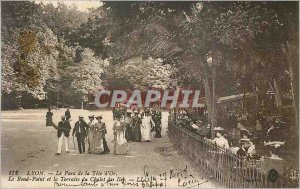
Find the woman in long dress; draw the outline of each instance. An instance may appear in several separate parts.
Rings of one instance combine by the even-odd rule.
[[[104,152],[103,141],[103,130],[101,128],[102,124],[101,119],[98,118],[100,117],[96,117],[96,118],[98,122],[93,125],[92,124],[89,128],[89,133],[88,137],[89,137],[90,146],[89,153],[91,153],[100,154]]]
[[[120,121],[121,116],[119,115],[115,118],[118,119],[114,122],[113,126],[114,140],[113,139],[114,145],[114,154],[117,155],[123,155],[127,154],[127,150],[128,146],[127,142],[125,138],[125,127],[126,127],[125,123]]]
[[[136,109],[134,112],[134,117],[132,119],[132,138],[134,142],[140,142],[141,140],[141,126],[142,122],[140,116],[139,118],[139,113]]]
[[[104,151],[103,152],[104,154],[108,154],[110,151],[106,141],[105,136],[107,133],[106,126],[104,122],[102,122],[102,116],[99,116],[95,118],[98,120],[98,124],[97,122],[96,125],[99,130],[99,131],[103,132],[101,133],[102,135],[102,142]]]
[[[53,113],[51,112],[51,108],[48,108],[48,111],[46,115],[46,126],[53,126],[53,122],[52,119]]]
[[[131,142],[133,137],[132,134],[132,124],[133,120],[132,122],[131,112],[127,112],[127,116],[125,120],[126,128],[125,133],[125,137],[128,142]]]
[[[151,116],[150,115],[150,114],[149,110],[146,110],[142,120],[141,135],[142,141],[150,142],[152,139],[151,133],[152,125],[154,126],[154,123]]]

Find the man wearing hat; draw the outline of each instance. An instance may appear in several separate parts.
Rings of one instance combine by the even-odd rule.
[[[241,145],[240,149],[236,152],[237,155],[243,157],[247,157],[248,155],[248,149],[250,146],[250,139],[245,138],[241,138],[243,139],[240,139],[240,145]]]
[[[68,139],[71,128],[70,123],[67,121],[65,116],[61,116],[61,120],[58,124],[58,126],[54,125],[53,126],[58,130],[57,134],[58,138],[58,149],[56,155],[60,155],[63,141],[64,139],[65,144],[66,152],[69,153],[69,143]]]
[[[87,136],[86,133],[87,124],[86,123],[83,119],[83,116],[79,116],[79,122],[78,120],[75,124],[75,128],[74,126],[72,135],[74,136],[75,135],[77,139],[78,146],[79,152],[80,154],[85,153],[85,140]]]

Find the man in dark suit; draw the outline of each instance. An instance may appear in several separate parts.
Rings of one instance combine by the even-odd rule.
[[[78,146],[79,152],[80,154],[85,153],[85,140],[87,136],[86,133],[87,124],[86,123],[83,119],[83,116],[79,116],[79,122],[78,120],[75,124],[75,128],[74,126],[72,135],[74,136],[75,135],[77,139]]]
[[[57,135],[59,140],[58,143],[58,150],[56,154],[56,155],[60,155],[62,146],[63,140],[65,141],[66,152],[69,153],[69,135],[71,128],[70,123],[67,121],[65,116],[62,116],[61,119],[62,119],[58,124],[58,126],[57,126],[53,124],[54,127],[58,130]]]

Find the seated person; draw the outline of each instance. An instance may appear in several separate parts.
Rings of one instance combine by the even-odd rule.
[[[225,130],[221,127],[216,127],[212,130],[216,132],[216,138],[212,140],[208,139],[211,141],[215,143],[216,143],[217,146],[227,149],[229,148],[229,144],[227,139],[223,136]]]
[[[192,124],[191,127],[193,130],[193,132],[197,132],[201,126],[199,121],[194,120],[193,122],[192,120]]]
[[[282,131],[281,124],[278,120],[276,120],[271,122],[271,127],[267,130],[266,137],[266,141],[279,141],[283,142],[285,137],[284,138],[284,133],[286,133]]]
[[[208,137],[210,129],[210,124],[206,125],[200,120],[197,121],[190,126],[194,129],[194,132],[203,137]]]
[[[246,144],[245,143],[241,143],[241,148],[240,146],[239,150],[237,150],[236,154],[240,157],[247,157],[248,156],[247,151]]]
[[[235,153],[239,156],[241,156],[249,158],[259,159],[259,157],[256,152],[255,147],[255,146],[251,141],[249,138],[242,138],[240,141],[241,146],[239,150]]]

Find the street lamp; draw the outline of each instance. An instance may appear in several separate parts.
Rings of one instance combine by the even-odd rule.
[[[197,2],[195,5],[197,11],[200,12],[203,10],[203,2]]]
[[[212,106],[211,123],[211,127],[213,128],[217,126],[216,109],[215,105],[216,99],[215,91],[216,71],[216,66],[220,63],[222,56],[221,52],[219,51],[215,51],[214,53],[211,51],[209,51],[207,55],[207,60],[208,68],[209,66],[212,70],[212,83],[213,87],[212,92]]]
[[[212,96],[212,104],[211,121],[211,127],[212,129],[216,127],[217,125],[215,109],[215,69],[212,53],[212,51],[209,51],[206,58],[207,58],[207,63],[209,68],[210,67],[212,70],[212,83],[213,87],[212,92],[213,93]]]

